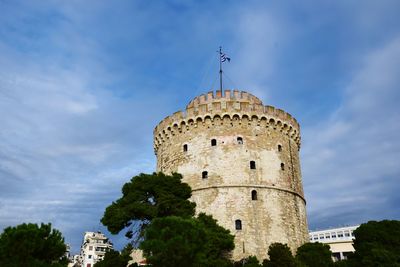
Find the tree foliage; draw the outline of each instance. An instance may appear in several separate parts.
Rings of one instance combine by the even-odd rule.
[[[333,266],[333,262],[331,257],[331,253],[329,245],[320,243],[307,243],[299,247],[296,254],[296,259],[301,263],[309,267],[319,267],[323,266],[326,267]]]
[[[128,261],[132,259],[130,255],[131,252],[133,248],[129,243],[120,253],[118,251],[112,250],[107,251],[105,255],[103,260],[98,262],[93,266],[95,267],[125,267],[128,265]]]
[[[348,263],[349,266],[364,266],[362,267],[379,266],[386,267],[400,266],[400,221],[390,220],[385,220],[381,221],[370,221],[367,223],[362,224],[354,231],[355,237],[354,243],[355,253],[349,258]]]
[[[151,174],[141,174],[132,178],[131,181],[125,184],[122,189],[123,196],[106,208],[105,212],[101,221],[108,229],[113,234],[117,234],[122,230],[132,225],[133,221],[139,221],[145,225],[155,218],[170,216],[193,216],[195,211],[195,204],[188,200],[191,196],[191,189],[189,185],[181,182],[182,176],[176,173],[170,176],[162,173],[155,173]],[[127,237],[132,237],[132,232],[128,231]]]
[[[146,228],[144,239],[140,246],[146,256],[149,263],[156,267],[166,267],[185,266],[189,267],[200,266],[208,267],[217,266],[230,266],[231,264],[227,257],[229,252],[234,248],[233,237],[227,230],[218,225],[212,217],[201,213],[197,218],[185,218],[174,216],[159,218],[154,219],[150,225]]]
[[[269,257],[268,261],[267,259],[263,261],[263,267],[295,267],[296,265],[295,260],[287,244],[276,243],[272,243],[269,248],[268,253]]]
[[[260,263],[256,256],[249,256],[249,257],[242,259],[241,260],[234,263],[233,266],[234,267],[261,267]]]
[[[17,267],[21,266],[40,267],[50,267],[67,266],[67,260],[65,257],[66,247],[61,232],[55,229],[51,230],[51,224],[42,224],[39,226],[36,224],[24,224],[26,223],[13,227],[6,227],[0,237],[0,266],[5,267]]]

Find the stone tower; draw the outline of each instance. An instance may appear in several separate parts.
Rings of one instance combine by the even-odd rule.
[[[235,248],[232,256],[235,261],[253,254],[260,260],[267,258],[268,246],[274,242],[286,243],[294,251],[308,240],[308,235],[305,206],[306,204],[303,192],[299,158],[300,140],[299,124],[291,115],[282,110],[269,106],[264,106],[260,99],[246,92],[226,90],[208,93],[195,98],[188,104],[185,111],[179,111],[161,121],[154,130],[154,147],[157,158],[157,171],[168,173],[177,172],[183,174],[183,181],[189,184],[193,190],[192,200],[197,203],[196,212],[204,212],[213,216],[220,225],[231,231],[235,236]]]

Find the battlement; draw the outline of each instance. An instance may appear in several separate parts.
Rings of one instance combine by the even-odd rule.
[[[157,137],[163,135],[170,136],[171,131],[182,129],[182,127],[188,128],[192,125],[197,125],[204,122],[207,118],[213,121],[217,118],[221,119],[254,121],[258,124],[263,124],[263,125],[284,131],[293,138],[293,139],[300,147],[300,127],[296,119],[282,109],[278,109],[272,106],[264,106],[261,100],[255,96],[246,92],[237,90],[225,90],[223,95],[221,91],[212,92],[212,91],[194,98],[186,107],[185,111],[179,111],[163,119],[154,129],[154,135],[159,142]]]
[[[247,103],[252,104],[262,105],[262,101],[255,96],[244,91],[240,91],[236,89],[234,90],[224,90],[224,95],[222,90],[217,90],[214,94],[214,91],[211,91],[206,94],[203,94],[197,97],[190,101],[186,108],[189,109],[193,107],[197,107],[204,104],[208,104],[217,102],[230,101],[243,102]]]

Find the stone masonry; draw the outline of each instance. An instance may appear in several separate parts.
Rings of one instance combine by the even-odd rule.
[[[254,254],[260,260],[267,258],[269,244],[276,242],[286,243],[294,253],[299,246],[308,241],[308,231],[299,157],[300,141],[300,131],[298,122],[289,114],[282,110],[269,106],[264,106],[260,99],[246,92],[226,90],[208,93],[195,98],[187,105],[186,110],[177,112],[161,121],[154,131],[154,147],[157,158],[157,171],[167,173],[177,172],[183,174],[183,181],[189,184],[193,191],[192,200],[197,204],[196,213],[204,212],[213,216],[220,225],[231,231],[235,236],[235,247],[232,257],[235,261]]]

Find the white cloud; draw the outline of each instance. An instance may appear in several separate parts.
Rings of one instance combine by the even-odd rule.
[[[340,220],[341,212],[355,212],[345,216],[342,221],[350,220],[354,223],[359,223],[377,216],[380,220],[384,213],[380,215],[366,213],[370,209],[388,209],[388,214],[395,207],[390,203],[393,192],[400,190],[400,183],[394,183],[400,173],[400,167],[397,162],[400,157],[400,147],[397,134],[400,130],[400,125],[396,122],[400,117],[400,109],[398,105],[400,98],[398,87],[400,83],[400,72],[398,66],[400,62],[400,37],[365,56],[363,63],[346,89],[343,103],[329,120],[317,124],[303,131],[303,172],[305,183],[306,197],[313,200],[308,204],[308,210],[314,225],[325,220]]]

